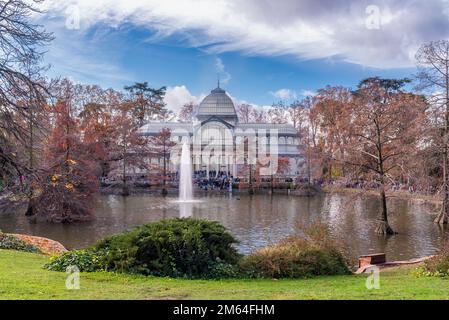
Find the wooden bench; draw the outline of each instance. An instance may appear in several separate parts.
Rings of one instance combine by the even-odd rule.
[[[359,268],[361,268],[367,265],[373,265],[386,263],[386,254],[384,253],[375,253],[377,254],[372,254],[360,256],[359,259]]]

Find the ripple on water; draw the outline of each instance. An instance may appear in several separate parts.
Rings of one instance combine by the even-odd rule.
[[[351,195],[329,195],[310,198],[282,195],[256,195],[252,196],[206,195],[197,196],[196,201],[184,203],[173,197],[164,197],[155,195],[141,194],[124,198],[120,196],[106,195],[98,196],[94,212],[94,219],[89,222],[70,225],[61,225],[42,223],[34,224],[29,222],[23,214],[0,214],[0,229],[6,232],[16,232],[45,237],[59,241],[68,248],[82,248],[93,244],[101,238],[156,220],[179,217],[193,217],[219,221],[228,228],[240,242],[239,250],[245,253],[276,242],[292,234],[300,234],[302,226],[307,225],[315,221],[320,221],[328,225],[334,239],[348,247],[354,256],[371,252],[385,252],[389,259],[409,259],[433,254],[439,247],[447,232],[447,228],[441,228],[433,223],[432,207],[425,204],[397,199],[388,203],[391,214],[390,219],[391,225],[398,231],[399,235],[387,238],[377,236],[374,232],[379,211],[379,201],[374,197],[355,197]]]

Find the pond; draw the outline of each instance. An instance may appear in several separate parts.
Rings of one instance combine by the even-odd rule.
[[[151,221],[182,216],[190,216],[218,221],[225,225],[240,242],[238,246],[241,253],[247,253],[255,249],[274,243],[287,236],[301,233],[303,227],[315,221],[319,221],[328,225],[335,239],[349,248],[353,256],[377,252],[386,252],[389,260],[398,260],[416,258],[434,253],[439,247],[448,230],[433,223],[436,207],[432,204],[413,200],[389,199],[390,223],[399,234],[388,238],[377,236],[374,232],[379,210],[379,200],[373,196],[326,194],[310,198],[297,196],[260,194],[252,196],[246,195],[211,194],[204,196],[198,196],[199,202],[184,204],[176,203],[175,198],[143,194],[126,197],[111,195],[101,195],[96,198],[93,221],[67,225],[61,225],[45,223],[32,223],[21,213],[0,213],[0,230],[5,232],[22,233],[55,239],[71,249],[89,246],[104,237]]]

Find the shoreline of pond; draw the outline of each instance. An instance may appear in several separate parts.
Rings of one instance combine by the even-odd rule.
[[[250,194],[249,189],[233,189],[232,194],[238,196],[248,196],[260,194],[273,195],[282,195],[298,197],[313,198],[318,196],[322,196],[335,194],[374,197],[379,197],[379,191],[375,189],[370,189],[348,188],[331,186],[317,187],[312,187],[309,189],[305,186],[295,189],[277,189],[255,188],[254,193]],[[388,200],[395,199],[399,199],[405,201],[410,201],[422,204],[430,205],[433,207],[429,214],[435,215],[441,208],[442,201],[438,195],[425,195],[417,193],[411,193],[407,191],[394,191],[388,190],[386,192]],[[7,197],[0,197],[0,214],[6,211],[13,210],[26,205],[25,201],[14,196],[12,200]],[[135,187],[129,189],[131,195],[139,195],[162,196],[161,188],[145,188]],[[227,195],[231,194],[228,190],[209,190],[195,189],[195,197],[201,197],[211,195]],[[101,188],[97,195],[113,195],[120,196],[122,188]],[[167,188],[167,194],[170,198],[176,196],[179,192],[177,188]]]
[[[442,200],[439,196],[435,195],[428,195],[416,193],[412,193],[405,191],[395,191],[387,190],[386,195],[388,199],[397,198],[397,199],[417,201],[423,202],[427,202],[436,205],[441,206]],[[356,194],[361,195],[365,194],[369,196],[379,197],[379,191],[375,189],[366,189],[346,188],[327,186],[322,188],[322,193],[335,194]]]
[[[329,186],[320,187],[318,186],[312,186],[308,189],[305,185],[296,189],[273,188],[275,189],[263,188],[254,188],[253,190],[254,194],[282,194],[286,195],[311,197],[328,194],[351,194],[358,195],[379,196],[379,191],[375,189],[369,189],[349,188]],[[407,191],[395,191],[387,190],[386,192],[387,198],[396,198],[404,200],[422,201],[434,204],[440,206],[442,201],[438,195],[428,195],[416,193],[411,193]],[[159,188],[145,188],[138,187],[134,188],[130,188],[130,194],[148,194],[161,195],[163,189]],[[197,195],[219,194],[217,195],[230,194],[231,192],[227,190],[217,190],[219,189],[204,190],[196,188],[194,191]],[[121,187],[115,188],[102,188],[99,193],[105,195],[121,195]],[[250,194],[250,189],[245,188],[243,189],[233,189],[231,193],[241,195]],[[168,195],[175,195],[180,191],[176,188],[166,188]]]

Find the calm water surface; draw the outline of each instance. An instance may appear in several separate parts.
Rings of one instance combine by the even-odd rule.
[[[99,239],[145,223],[161,219],[185,216],[219,221],[228,228],[240,242],[239,250],[244,253],[274,243],[287,236],[301,233],[301,228],[315,221],[321,221],[330,227],[334,238],[348,247],[354,256],[374,252],[386,252],[389,260],[408,259],[425,256],[434,253],[447,233],[447,229],[432,223],[436,209],[432,204],[417,201],[389,199],[390,222],[394,229],[399,232],[397,236],[386,238],[375,235],[374,231],[379,210],[379,201],[376,197],[329,194],[311,198],[282,195],[220,195],[198,196],[201,202],[185,204],[176,203],[174,198],[166,198],[144,194],[124,198],[120,196],[106,195],[98,196],[96,200],[93,221],[68,225],[61,225],[45,223],[31,223],[23,214],[11,213],[0,213],[0,229],[5,232],[22,233],[46,237],[57,240],[69,248],[82,248],[93,244]]]

